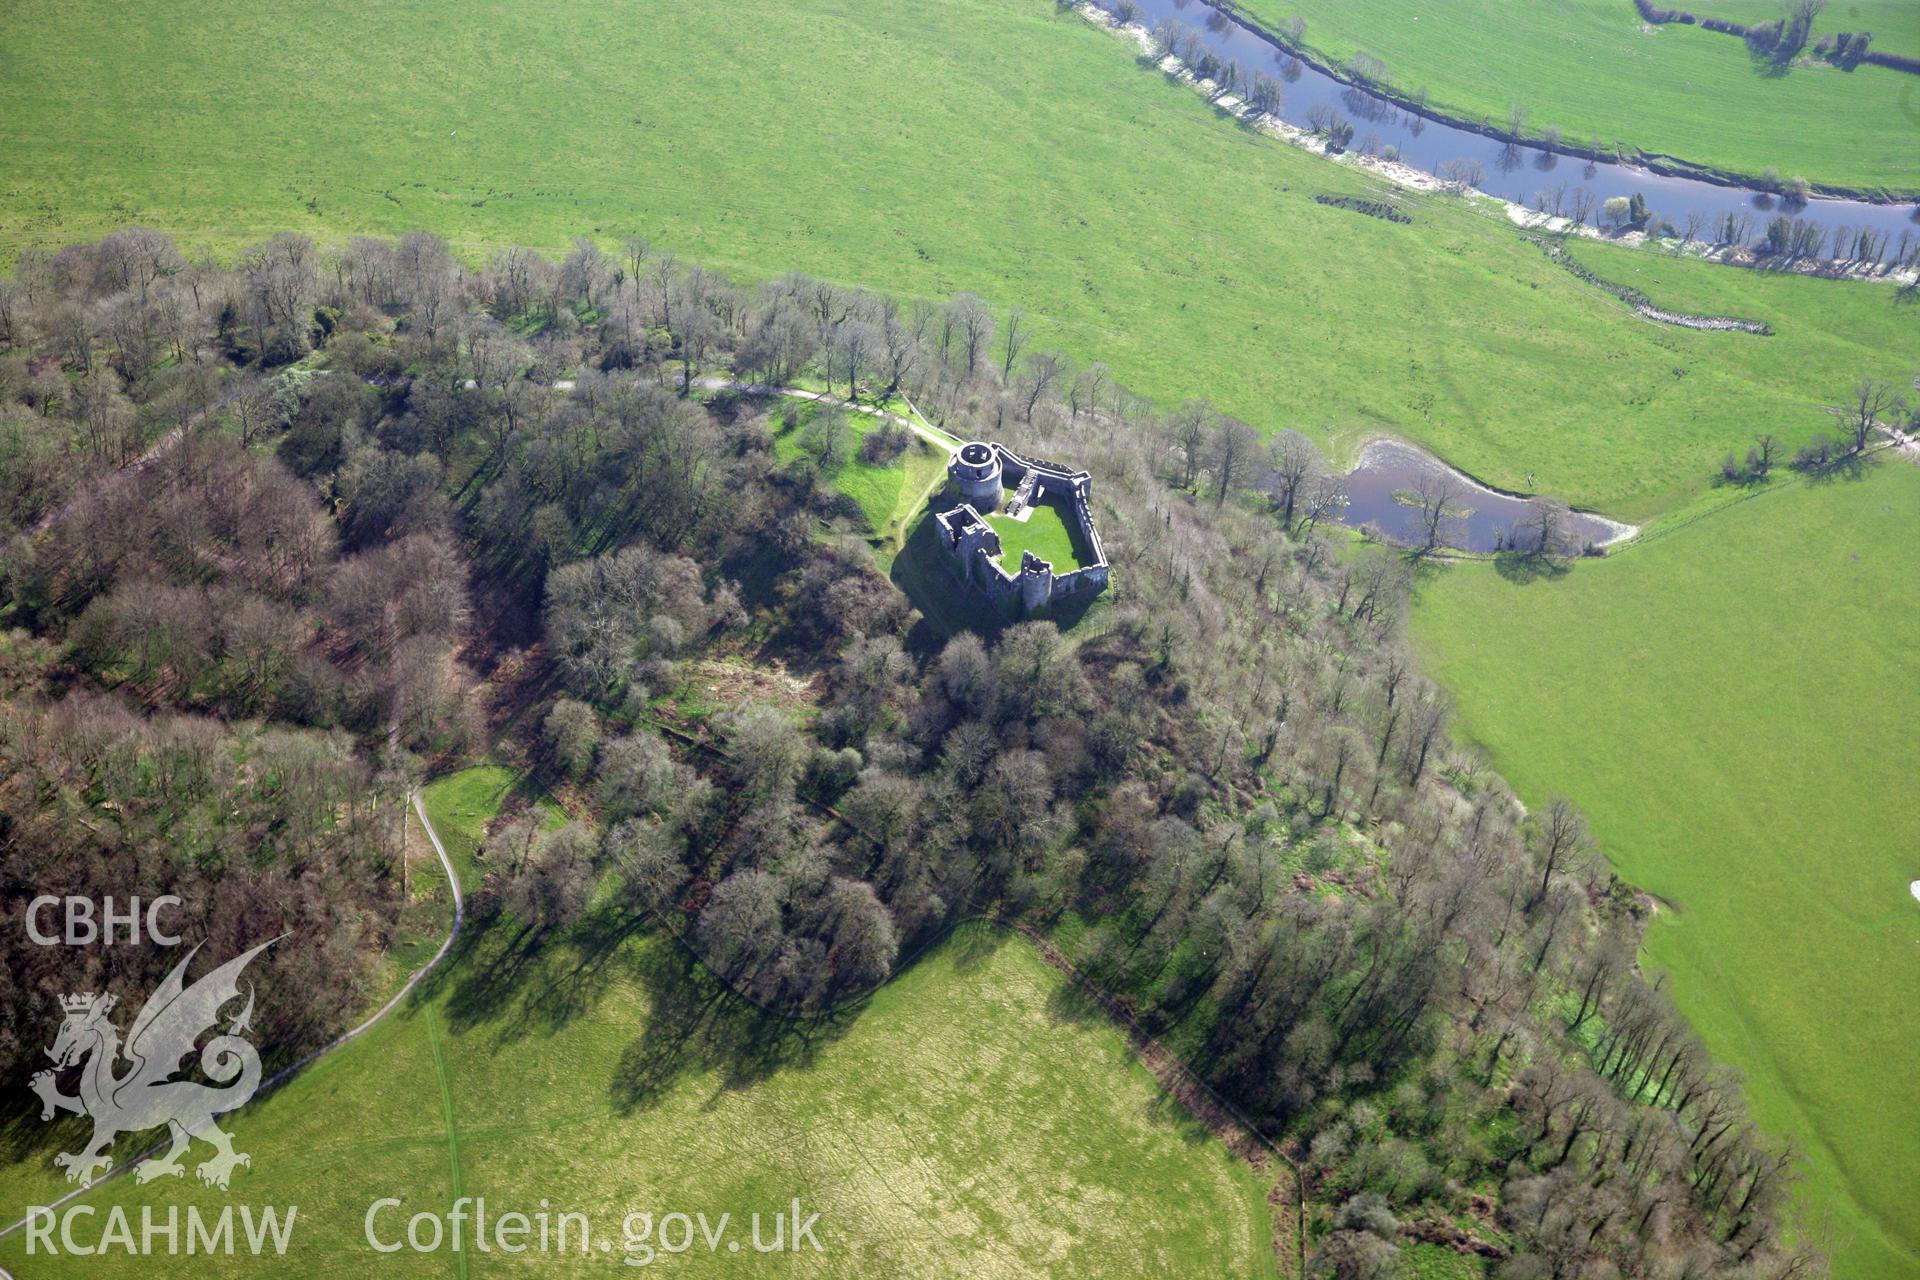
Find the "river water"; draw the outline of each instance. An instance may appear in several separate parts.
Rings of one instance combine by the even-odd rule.
[[[1419,509],[1403,500],[1430,478],[1444,473],[1451,477],[1457,493],[1438,529],[1440,542],[1447,547],[1476,552],[1494,552],[1515,544],[1515,525],[1523,527],[1519,541],[1524,544],[1529,514],[1527,500],[1493,491],[1452,469],[1431,454],[1401,441],[1383,438],[1370,441],[1361,452],[1355,469],[1339,479],[1347,501],[1337,520],[1353,528],[1371,528],[1386,540],[1403,546],[1424,544],[1424,528]],[[1573,532],[1581,544],[1603,544],[1631,534],[1633,529],[1585,512],[1573,515]]]
[[[1688,213],[1704,215],[1706,229],[1718,230],[1728,212],[1748,218],[1747,243],[1757,240],[1772,217],[1784,213],[1822,226],[1871,227],[1896,247],[1903,230],[1920,237],[1920,206],[1821,198],[1791,205],[1770,194],[1693,179],[1661,175],[1617,163],[1588,161],[1535,147],[1510,145],[1474,132],[1427,119],[1321,73],[1202,0],[1137,0],[1135,21],[1151,29],[1165,17],[1185,24],[1214,55],[1281,79],[1286,94],[1279,116],[1297,127],[1310,128],[1310,114],[1317,103],[1337,108],[1355,127],[1352,150],[1380,152],[1393,147],[1402,162],[1438,175],[1450,161],[1479,162],[1484,175],[1475,185],[1481,190],[1533,208],[1538,194],[1562,188],[1565,202],[1581,187],[1591,193],[1596,218],[1601,201],[1640,192],[1653,216],[1684,226]],[[1737,42],[1729,38],[1729,56],[1744,56]],[[1098,0],[1109,10],[1115,0]]]

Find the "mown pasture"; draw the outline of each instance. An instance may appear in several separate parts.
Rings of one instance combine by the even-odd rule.
[[[1920,1235],[1908,1210],[1920,1170],[1920,1097],[1913,1088],[1912,1050],[1920,1030],[1920,908],[1906,887],[1920,872],[1920,805],[1913,796],[1914,726],[1920,723],[1919,467],[1888,457],[1852,473],[1810,483],[1781,477],[1768,490],[1607,559],[1556,577],[1530,577],[1482,564],[1443,569],[1422,586],[1412,630],[1426,667],[1456,694],[1466,727],[1530,804],[1563,793],[1582,806],[1619,872],[1659,901],[1645,956],[1711,1049],[1743,1072],[1757,1120],[1804,1153],[1808,1204],[1828,1211],[1842,1241],[1835,1276],[1891,1280],[1920,1272]]]
[[[125,1206],[137,1227],[143,1206],[299,1205],[294,1245],[280,1264],[305,1276],[359,1277],[372,1264],[398,1275],[516,1274],[533,1260],[544,1274],[605,1274],[606,1255],[547,1254],[373,1252],[364,1234],[368,1206],[389,1195],[405,1205],[375,1222],[383,1244],[403,1235],[409,1215],[484,1195],[491,1212],[577,1209],[621,1258],[628,1212],[733,1214],[734,1240],[748,1242],[749,1214],[787,1208],[794,1197],[818,1214],[821,1252],[659,1254],[678,1274],[1098,1276],[1116,1274],[1274,1274],[1267,1176],[1255,1173],[1163,1094],[1122,1035],[1027,943],[986,924],[965,926],[854,1012],[800,1023],[760,1015],[726,992],[675,942],[608,905],[564,937],[530,938],[515,924],[478,925],[419,1000],[240,1117],[231,1128],[252,1162],[226,1194],[193,1181],[111,1179],[85,1203]],[[19,1233],[0,1241],[0,1262],[18,1275],[154,1275],[151,1259],[27,1256]],[[43,1149],[0,1170],[7,1221],[67,1190]],[[495,767],[461,773],[427,797],[439,827],[471,828],[473,797],[506,795]],[[252,1275],[265,1263],[243,1256],[194,1260],[195,1275]]]

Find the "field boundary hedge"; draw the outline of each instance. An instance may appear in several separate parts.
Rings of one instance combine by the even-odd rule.
[[[1562,244],[1542,238],[1529,236],[1552,260],[1579,279],[1627,303],[1639,316],[1662,323],[1703,331],[1732,331],[1772,337],[1773,331],[1766,323],[1737,317],[1702,315],[1673,312],[1656,306],[1648,296],[1636,289],[1604,279],[1571,257]]]
[[[1847,70],[1863,62],[1910,74],[1920,75],[1920,59],[1862,48],[1849,54],[1850,42],[1856,36],[1863,41],[1871,38],[1870,33],[1849,33],[1826,37],[1812,46],[1816,55]],[[1657,25],[1669,24],[1690,25],[1748,40],[1755,36],[1755,28],[1725,19],[1698,16],[1686,10],[1658,8],[1648,0],[1633,0],[1636,11],[1644,21]]]

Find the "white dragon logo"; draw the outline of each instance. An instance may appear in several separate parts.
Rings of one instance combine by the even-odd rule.
[[[200,1181],[226,1189],[234,1169],[251,1163],[213,1119],[246,1104],[260,1084],[261,1065],[257,1050],[238,1033],[249,1030],[254,997],[249,983],[246,1007],[200,1050],[199,1067],[207,1078],[226,1087],[217,1088],[188,1080],[173,1080],[202,1034],[216,1025],[221,1008],[239,996],[238,979],[245,966],[277,938],[243,953],[187,987],[183,978],[197,946],[173,969],[136,1016],[124,1048],[109,1016],[118,998],[82,992],[61,997],[65,1018],[49,1055],[56,1067],[36,1073],[31,1082],[43,1105],[41,1119],[50,1120],[61,1110],[87,1115],[95,1121],[92,1138],[80,1152],[56,1154],[53,1162],[67,1171],[68,1181],[84,1183],[113,1167],[107,1152],[117,1135],[168,1126],[172,1144],[163,1155],[143,1161],[134,1171],[137,1183],[185,1173],[179,1161],[195,1137],[213,1146],[216,1153],[195,1169]],[[56,1073],[81,1063],[77,1098],[60,1093]],[[123,1074],[116,1071],[123,1056],[128,1066]]]

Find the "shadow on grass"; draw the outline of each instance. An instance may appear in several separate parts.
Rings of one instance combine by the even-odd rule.
[[[622,1115],[654,1106],[684,1077],[719,1072],[725,1090],[747,1089],[782,1070],[808,1067],[822,1049],[847,1032],[867,1005],[865,999],[833,1012],[810,1017],[789,1017],[769,1012],[734,994],[684,948],[663,938],[659,946],[646,949],[641,968],[650,1008],[640,1035],[623,1050],[608,1091],[616,1111]]]
[[[972,970],[987,962],[1000,952],[1014,935],[1008,929],[987,921],[970,921],[955,926],[942,942],[936,942],[927,951],[944,944],[947,957],[958,972],[964,973]]]
[[[0,1108],[0,1163],[15,1165],[31,1160],[53,1170],[51,1155],[62,1150],[78,1150],[92,1130],[92,1122],[85,1117],[68,1115],[51,1122],[41,1120],[38,1099],[22,1086],[16,1096],[10,1096]],[[117,1160],[121,1153],[114,1151]]]
[[[1049,1017],[1055,1024],[1078,1027],[1112,1023],[1112,1019],[1098,1001],[1081,982],[1067,977],[1048,999],[1046,1009]]]
[[[537,930],[503,913],[474,921],[444,968],[423,983],[409,1015],[425,1000],[441,999],[449,1027],[457,1034],[479,1034],[496,1048],[527,1037],[551,1037],[579,1018],[598,1016],[599,1007],[617,984],[639,988],[644,1009],[638,1036],[623,1050],[607,1087],[615,1108],[621,1115],[653,1105],[684,1077],[718,1072],[724,1089],[745,1088],[785,1068],[807,1065],[822,1047],[845,1033],[864,1007],[864,1000],[828,1015],[793,1018],[764,1010],[728,989],[680,943],[650,925],[644,915],[607,903],[564,930]]]
[[[1796,468],[1811,487],[1841,482],[1857,483],[1865,479],[1867,473],[1879,460],[1871,455],[1854,453],[1839,457],[1824,466],[1801,468]]]
[[[1741,43],[1745,46],[1751,69],[1757,76],[1766,79],[1782,79],[1787,77],[1791,69],[1791,59],[1782,61],[1773,49],[1763,50],[1741,37]]]
[[[590,1014],[615,981],[642,977],[639,952],[625,945],[647,931],[645,917],[612,905],[595,909],[566,930],[539,930],[503,914],[472,922],[449,962],[423,983],[418,997],[423,1000],[445,994],[445,1017],[456,1033],[486,1027],[496,1045],[534,1035],[553,1036],[579,1017]]]
[[[923,616],[907,636],[908,647],[916,653],[932,654],[960,631],[973,630],[989,641],[996,637],[1008,624],[972,590],[962,583],[947,562],[930,508],[917,521],[891,567],[889,577]]]
[[[455,790],[426,800],[447,851],[461,877],[462,888],[470,895],[480,890],[488,865],[483,851],[488,836],[495,827],[515,817],[530,817],[544,827],[559,810],[542,778],[544,766],[521,772],[488,759],[483,765],[511,774],[501,789],[468,792],[464,782],[453,783]],[[547,695],[558,686],[550,671],[543,670],[516,684],[503,705],[506,724],[515,723],[531,709],[544,705]],[[431,778],[429,790],[474,770],[463,768]],[[554,806],[543,811],[543,800]]]
[[[1750,495],[1766,489],[1773,483],[1773,472],[1757,473],[1742,469],[1738,474],[1730,475],[1723,471],[1715,475],[1711,483],[1712,488],[1720,490],[1733,490]]]
[[[1158,1069],[1149,1064],[1147,1043],[1142,1032],[1117,1020],[1082,982],[1064,974],[1062,983],[1049,997],[1045,1011],[1056,1026],[1079,1028],[1111,1028],[1126,1038],[1128,1051],[1155,1082],[1153,1092],[1143,1103],[1143,1114],[1155,1124],[1172,1127],[1182,1143],[1191,1146],[1208,1144],[1217,1136],[1162,1077],[1162,1070],[1176,1073],[1175,1078],[1183,1078],[1185,1069],[1175,1064],[1169,1051]]]
[[[1526,585],[1539,580],[1557,580],[1571,571],[1568,564],[1533,552],[1519,551],[1507,551],[1496,554],[1493,561],[1497,573],[1503,578],[1517,585]]]
[[[1412,575],[1413,586],[1416,593],[1427,584],[1441,580],[1453,566],[1450,562],[1432,555],[1409,551],[1403,557]]]

